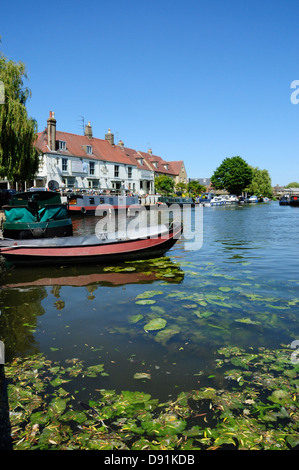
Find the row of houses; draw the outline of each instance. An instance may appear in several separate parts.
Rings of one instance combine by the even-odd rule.
[[[154,179],[157,175],[167,175],[173,178],[176,184],[180,182],[188,183],[186,170],[183,161],[166,161],[159,156],[153,154],[151,150],[147,152],[139,151],[126,147],[122,141],[114,143],[114,134],[109,129],[103,140],[93,136],[91,123],[86,124],[84,135],[73,134],[57,130],[57,124],[54,113],[51,111],[44,131],[38,133],[36,145],[40,152],[40,163],[39,170],[33,181],[26,183],[24,189],[28,189],[28,185],[38,187],[46,187],[50,189],[76,190],[113,191],[121,193],[132,193],[141,195],[155,193]]]

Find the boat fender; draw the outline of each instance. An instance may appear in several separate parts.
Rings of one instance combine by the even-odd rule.
[[[86,209],[87,208],[83,207],[82,206],[81,211],[84,215],[86,213]]]
[[[32,233],[33,238],[40,238],[44,237],[45,234],[43,229],[41,228],[35,228],[31,231]]]

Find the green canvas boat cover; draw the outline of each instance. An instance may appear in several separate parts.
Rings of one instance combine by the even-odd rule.
[[[67,219],[68,217],[67,207],[64,205],[49,205],[42,208],[38,211],[39,221],[44,222],[45,222],[49,220],[60,220]]]
[[[37,217],[35,216],[33,211],[32,211],[27,207],[22,207],[14,206],[16,207],[11,206],[13,207],[5,208],[5,214],[6,222],[9,223],[28,223],[37,222]]]
[[[13,206],[5,207],[5,215],[6,223],[14,224],[15,223],[27,223],[42,222],[46,222],[50,220],[63,220],[68,218],[67,206],[63,205],[48,205],[36,211],[26,206]]]

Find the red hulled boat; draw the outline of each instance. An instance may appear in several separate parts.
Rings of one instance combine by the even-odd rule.
[[[87,263],[91,264],[115,262],[129,260],[149,258],[153,258],[161,256],[173,246],[180,237],[182,230],[182,224],[174,225],[169,226],[163,225],[152,227],[145,227],[136,234],[135,232],[108,234],[94,235],[79,237],[74,236],[70,237],[60,237],[48,239],[38,239],[18,240],[4,239],[0,241],[0,253],[7,261],[17,265],[50,264],[72,264]]]

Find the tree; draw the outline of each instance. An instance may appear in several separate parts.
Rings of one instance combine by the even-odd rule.
[[[221,164],[215,171],[211,178],[211,182],[215,189],[224,189],[233,194],[240,195],[245,188],[251,183],[253,175],[252,172],[252,168],[239,156],[235,156],[230,158],[226,158]]]
[[[36,139],[37,127],[36,121],[28,116],[26,108],[26,101],[31,95],[30,89],[24,86],[24,81],[27,77],[25,66],[22,62],[16,63],[7,59],[0,51],[0,81],[3,89],[4,87],[4,103],[0,104],[0,177],[6,177],[12,181],[24,181],[32,178],[38,169],[39,159],[39,153],[34,144]]]
[[[299,183],[297,182],[293,182],[289,183],[286,187],[285,185],[285,188],[299,188]]]
[[[195,196],[201,193],[206,191],[206,187],[200,184],[198,181],[194,180],[188,183],[188,189],[189,193],[190,193],[194,196]]]
[[[257,166],[256,168],[252,168],[253,176],[251,184],[246,188],[247,192],[253,195],[267,197],[271,197],[273,196],[273,192],[272,187],[271,178],[267,170],[260,170]]]
[[[161,192],[159,193],[167,195],[165,194],[173,193],[174,187],[174,180],[170,177],[166,175],[162,175],[155,178],[155,188],[156,192]]]
[[[180,182],[175,185],[175,189],[177,192],[184,193],[186,192],[188,188],[187,189],[187,184],[183,182]]]

